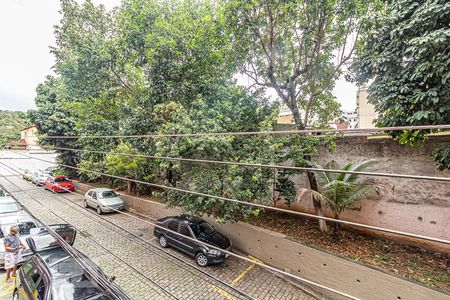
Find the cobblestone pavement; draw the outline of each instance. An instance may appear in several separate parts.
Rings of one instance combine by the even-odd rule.
[[[74,247],[87,255],[104,270],[106,274],[116,276],[116,281],[132,299],[245,299],[245,297],[220,282],[209,277],[192,267],[194,263],[193,259],[172,249],[160,249],[153,235],[153,227],[143,222],[122,214],[107,214],[99,216],[79,206],[82,202],[82,196],[68,193],[58,195],[39,189],[22,179],[15,176],[9,176],[5,178],[0,177],[0,183],[37,217],[47,224],[67,222],[80,230]],[[238,289],[257,299],[311,299],[311,297],[292,285],[264,269],[230,256],[224,264],[206,267],[202,269],[211,275],[231,284]],[[150,245],[114,225],[107,222],[107,220],[130,231],[151,243]],[[170,257],[167,253],[174,255],[182,261]],[[4,166],[0,174],[7,174]],[[49,212],[55,212],[59,217]]]

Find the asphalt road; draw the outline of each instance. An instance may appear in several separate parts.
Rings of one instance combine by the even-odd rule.
[[[68,222],[80,230],[74,246],[93,260],[110,276],[116,276],[116,282],[133,299],[245,299],[247,298],[219,281],[225,282],[256,299],[310,299],[310,296],[284,280],[261,268],[233,257],[229,258],[224,264],[202,268],[211,276],[208,276],[191,266],[195,264],[191,258],[172,249],[161,249],[153,235],[153,226],[122,214],[113,213],[100,216],[81,207],[82,196],[68,193],[56,194],[43,190],[20,178],[10,169],[0,164],[0,185],[4,186],[21,203],[46,224]],[[0,153],[0,162],[19,169],[47,167],[47,163],[40,163],[36,160],[19,158]],[[1,273],[0,278],[0,300],[10,299],[8,295],[14,287],[4,283]],[[128,230],[151,244],[150,245],[114,225]],[[176,257],[169,256],[168,252]]]

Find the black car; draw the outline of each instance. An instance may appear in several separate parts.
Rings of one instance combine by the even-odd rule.
[[[98,276],[107,283],[108,291],[97,284],[98,280],[94,280],[88,272],[82,267],[78,261],[62,248],[59,244],[43,227],[33,230],[32,237],[28,238],[27,242],[33,253],[18,270],[13,295],[13,300],[58,300],[62,299],[79,300],[94,300],[129,299],[119,287],[113,283],[113,279],[108,278],[92,261],[80,252],[74,249],[73,250],[94,272],[95,276]],[[69,244],[73,244],[76,234],[75,230],[67,224],[50,225],[50,227],[66,240]]]
[[[219,250],[209,247],[186,238],[184,236],[192,238],[231,252],[231,241],[225,236],[217,231],[208,223],[204,220],[200,218],[187,215],[172,216],[159,219],[156,224],[180,234],[175,234],[169,231],[156,227],[153,234],[159,239],[159,243],[163,248],[170,246],[182,251],[195,258],[197,264],[202,267],[212,264],[221,263],[230,255]]]

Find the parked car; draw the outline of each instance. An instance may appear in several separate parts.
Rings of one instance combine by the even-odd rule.
[[[124,210],[124,202],[115,191],[107,188],[94,188],[96,189],[91,189],[85,194],[84,199],[84,207],[87,208],[91,207],[96,209],[97,213],[101,214],[105,212],[112,212],[115,210]]]
[[[52,176],[52,174],[48,172],[44,171],[36,171],[38,172],[33,172],[32,179],[32,183],[33,183],[37,186],[43,186],[48,178],[48,177]]]
[[[74,185],[72,181],[65,176],[49,176],[46,181],[45,179],[44,185],[44,189],[49,190],[56,193],[57,192],[74,191]]]
[[[21,211],[21,208],[13,198],[8,197],[4,199],[0,199],[0,218],[6,214],[8,214],[17,213]]]
[[[35,172],[28,169],[25,169],[23,173],[23,179],[30,181],[32,181],[33,177],[33,173]]]
[[[159,240],[160,246],[164,248],[171,246],[195,258],[196,263],[202,267],[211,264],[221,263],[230,255],[221,251],[187,239],[183,236],[189,237],[208,244],[218,247],[227,251],[231,251],[232,245],[230,240],[225,236],[217,231],[208,223],[204,220],[200,218],[187,215],[172,216],[159,219],[156,224],[163,227],[181,234],[181,236],[157,227],[154,228],[154,234]]]
[[[4,247],[3,238],[9,235],[10,229],[13,225],[17,225],[20,229],[19,234],[20,239],[25,245],[26,239],[30,234],[30,230],[40,225],[28,214],[22,211],[19,212],[14,214],[10,214],[0,217],[0,268],[4,268],[4,257],[5,251]],[[22,253],[22,257],[26,258],[27,256],[31,255],[31,250],[27,249]]]
[[[128,296],[113,282],[114,278],[107,277],[100,268],[96,265],[87,257],[72,247],[72,251],[80,256],[84,263],[89,265],[99,278],[97,281],[93,280],[91,275],[87,273],[81,264],[60,246],[59,242],[54,239],[44,228],[35,228],[32,233],[32,236],[27,239],[27,243],[33,254],[24,263],[17,273],[13,295],[13,300],[59,300],[63,299],[78,300],[105,300],[120,299],[129,300]],[[64,224],[50,225],[53,230],[63,237],[72,246],[76,236],[76,231],[70,225]],[[96,283],[98,280],[102,280],[102,286]]]

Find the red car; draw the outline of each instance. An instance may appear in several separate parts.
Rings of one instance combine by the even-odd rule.
[[[65,176],[50,176],[45,182],[44,187],[46,190],[50,190],[54,192],[73,191],[74,191],[74,185],[72,181]]]

